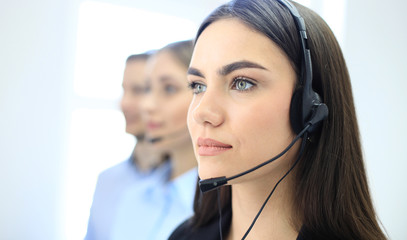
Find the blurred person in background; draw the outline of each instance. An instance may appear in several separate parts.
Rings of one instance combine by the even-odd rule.
[[[120,105],[126,122],[126,133],[133,135],[136,139],[136,144],[130,157],[126,160],[102,172],[98,177],[89,219],[87,233],[85,239],[90,240],[97,240],[110,239],[111,231],[117,211],[118,207],[126,191],[140,185],[140,183],[147,180],[152,181],[159,179],[161,175],[166,175],[169,170],[169,165],[164,154],[152,148],[151,142],[145,140],[145,132],[146,128],[141,116],[140,106],[145,88],[145,70],[147,61],[152,53],[144,53],[129,56],[126,61],[122,85],[123,89],[123,94]]]
[[[149,60],[147,66],[146,90],[142,103],[142,112],[147,128],[145,137],[158,152],[165,152],[168,156],[170,168],[166,175],[162,175],[160,180],[153,183],[145,182],[143,187],[136,188],[126,193],[117,215],[112,239],[118,240],[131,239],[167,239],[175,227],[193,214],[193,201],[196,185],[197,174],[196,163],[191,140],[187,127],[187,117],[188,107],[193,95],[188,87],[186,76],[193,49],[193,41],[180,41],[168,45],[157,51]]]

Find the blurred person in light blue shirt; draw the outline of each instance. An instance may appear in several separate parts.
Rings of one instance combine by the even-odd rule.
[[[186,74],[192,54],[193,46],[193,41],[181,41],[170,44],[159,50],[150,57],[147,62],[144,84],[143,96],[141,100],[141,113],[145,128],[144,143],[152,148],[155,154],[165,153],[167,161],[155,168],[150,176],[131,180],[125,187],[119,185],[120,191],[114,190],[109,195],[120,193],[116,197],[114,209],[104,209],[110,213],[110,219],[105,231],[106,235],[94,239],[112,239],[116,240],[131,239],[167,239],[176,226],[192,215],[193,211],[193,200],[196,188],[197,176],[196,161],[193,151],[192,142],[187,127],[186,119],[189,104],[192,98],[192,94],[187,85]]]
[[[188,87],[186,76],[193,49],[193,41],[181,41],[170,44],[159,50],[148,60],[147,68],[146,91],[142,103],[142,111],[143,119],[146,123],[146,137],[158,152],[165,152],[168,156],[171,169],[157,181],[145,181],[142,185],[126,191],[119,205],[112,232],[112,239],[116,240],[129,239],[141,239],[156,240],[167,239],[177,225],[192,215],[193,211],[193,200],[195,192],[197,179],[196,159],[194,155],[192,143],[187,127],[187,116],[188,108],[193,96]]]
[[[126,122],[126,132],[136,137],[136,145],[130,157],[126,160],[106,170],[99,175],[96,186],[89,218],[87,233],[85,239],[90,240],[104,240],[110,239],[111,231],[119,205],[128,189],[133,189],[145,182],[152,182],[157,181],[168,174],[170,170],[170,165],[164,154],[152,148],[151,143],[145,139],[145,124],[142,120],[141,116],[140,105],[145,89],[145,71],[146,63],[151,54],[146,53],[129,56],[126,61],[122,85],[123,89],[123,94],[120,105]]]

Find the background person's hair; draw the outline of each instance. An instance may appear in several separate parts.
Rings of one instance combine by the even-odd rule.
[[[126,62],[127,63],[140,60],[147,61],[149,57],[153,54],[153,51],[148,51],[150,52],[147,52],[139,54],[134,54],[127,57]]]
[[[187,40],[183,41],[180,41],[168,44],[156,53],[165,52],[163,51],[168,52],[174,56],[181,64],[187,68],[188,68],[192,57],[193,47],[193,40]]]
[[[313,76],[313,89],[322,97],[322,102],[326,103],[330,112],[328,118],[323,122],[321,130],[316,132],[307,143],[302,157],[292,174],[296,174],[293,185],[294,201],[293,205],[296,215],[292,220],[294,226],[298,228],[302,227],[302,233],[310,239],[386,239],[378,222],[369,191],[363,159],[350,79],[344,58],[337,40],[329,27],[322,18],[311,10],[295,3],[298,10],[304,19],[307,29],[309,47],[311,52]],[[201,25],[196,36],[196,41],[205,28],[217,20],[231,18],[237,19],[249,27],[268,37],[284,51],[299,77],[302,59],[298,31],[289,10],[274,0],[237,0],[221,6],[208,16]],[[195,214],[191,221],[195,227],[203,226],[213,219],[218,217],[218,210],[212,206],[217,205],[216,191],[208,192],[203,195],[197,188],[194,204]],[[220,189],[222,208],[230,204],[231,198],[231,186],[226,186]]]

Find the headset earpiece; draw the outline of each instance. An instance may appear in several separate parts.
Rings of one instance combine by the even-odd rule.
[[[304,129],[302,118],[303,120],[302,111],[302,99],[303,87],[296,89],[293,94],[291,101],[290,112],[290,119],[291,125],[295,133],[297,134],[302,131],[303,127]]]
[[[319,95],[311,89],[309,93],[305,95],[304,88],[301,87],[295,90],[291,100],[290,113],[290,117],[291,125],[295,133],[298,134],[309,124],[312,124],[308,129],[308,133],[312,133],[316,131],[320,126],[322,122],[328,115],[328,108],[326,104],[322,103]]]

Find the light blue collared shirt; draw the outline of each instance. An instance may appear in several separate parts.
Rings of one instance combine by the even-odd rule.
[[[132,163],[132,158],[130,158],[126,161],[124,161],[106,170],[99,175],[94,194],[92,206],[90,212],[87,233],[85,237],[86,240],[110,240],[112,229],[118,209],[120,209],[119,205],[123,200],[124,194],[130,190],[128,189],[135,189],[139,185],[143,185],[144,182],[149,182],[150,184],[154,184],[154,182],[159,182],[164,178],[168,178],[170,171],[170,163],[168,162],[161,165],[155,169],[146,173],[138,171],[136,166]]]
[[[127,190],[124,194],[118,206],[117,214],[114,218],[114,224],[112,230],[112,240],[136,239],[147,240],[163,240],[167,239],[175,228],[186,219],[193,215],[193,201],[195,193],[197,178],[197,168],[193,168],[182,175],[168,182],[168,176],[163,176],[157,181],[145,181],[142,186],[138,186]]]

